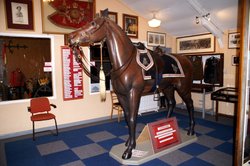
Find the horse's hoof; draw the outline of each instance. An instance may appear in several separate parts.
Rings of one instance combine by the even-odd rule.
[[[124,152],[122,156],[122,159],[127,160],[125,159],[130,159],[132,155],[132,152],[128,153],[130,152]]]
[[[193,131],[188,131],[187,134],[188,135],[190,136],[195,134],[195,132]]]

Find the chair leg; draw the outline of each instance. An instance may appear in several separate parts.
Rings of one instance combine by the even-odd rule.
[[[112,105],[111,112],[111,118],[109,119],[112,119],[113,113],[113,107]]]
[[[33,141],[35,141],[35,126],[34,121],[32,121],[33,127]]]
[[[56,129],[56,136],[58,136],[58,131],[57,122],[55,118],[54,117]]]
[[[119,106],[118,111],[118,122],[120,122],[121,112],[121,108]]]

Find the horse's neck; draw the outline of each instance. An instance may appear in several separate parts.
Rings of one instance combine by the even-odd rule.
[[[127,36],[123,30],[115,24],[113,23],[109,24],[108,33],[106,37],[106,42],[108,47],[110,59],[112,64],[113,69],[115,70],[119,68],[127,63],[131,57],[135,48],[131,41]]]

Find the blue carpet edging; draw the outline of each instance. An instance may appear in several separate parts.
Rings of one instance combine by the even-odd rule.
[[[108,153],[112,146],[125,142],[121,137],[127,137],[128,131],[125,121],[124,120],[119,123],[117,122],[108,122],[101,124],[81,128],[69,131],[61,132],[60,131],[59,136],[53,136],[50,134],[43,136],[37,137],[36,141],[33,141],[32,138],[25,139],[4,143],[7,166],[47,166],[49,165],[54,166],[67,164],[68,166],[76,164],[87,165],[122,165],[108,155]],[[221,152],[221,154],[228,158],[232,158],[233,148],[233,144],[227,141],[233,140],[233,127],[202,119],[196,117],[196,124],[210,129],[211,131],[205,134],[197,133],[198,138],[199,140],[199,136],[208,136],[222,141],[222,143],[215,147],[208,147],[197,142],[189,145],[180,149],[181,153],[185,153],[193,157],[188,160],[184,159],[179,161],[179,165],[188,165],[193,164],[202,166],[211,165],[216,165],[216,159],[210,162],[196,157],[202,154],[206,158],[206,154],[209,150],[214,149]],[[46,145],[55,141],[63,141],[68,148],[57,152],[42,156],[37,147],[40,145],[44,145],[46,150],[48,151],[52,150],[51,147],[46,147]],[[155,113],[138,117],[137,124],[139,123],[146,124],[166,117],[166,112],[158,112]],[[176,113],[172,115],[177,118],[179,128],[186,129],[189,123],[188,117],[182,114]],[[172,165],[169,163],[160,159],[155,159],[142,165]],[[96,136],[94,135],[99,132],[106,133],[107,140],[102,140],[103,138],[97,137],[93,138],[86,136],[89,135]],[[87,146],[89,145],[94,145],[86,150],[90,152],[81,151],[81,148],[77,151],[72,149],[77,149],[77,147],[81,147]],[[102,148],[100,154],[96,155],[95,156],[94,151],[96,147]],[[110,134],[116,138],[111,137],[109,138]],[[93,156],[88,156],[91,152]],[[79,156],[83,156],[82,160]],[[54,148],[60,148],[58,147],[53,147]]]

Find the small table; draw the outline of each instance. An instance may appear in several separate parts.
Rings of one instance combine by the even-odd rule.
[[[237,109],[238,95],[238,89],[233,87],[225,87],[227,88],[222,88],[216,91],[211,94],[211,100],[215,100],[216,102],[216,111],[215,120],[218,121],[218,113],[219,105],[219,101],[233,103],[235,104],[235,113]]]

